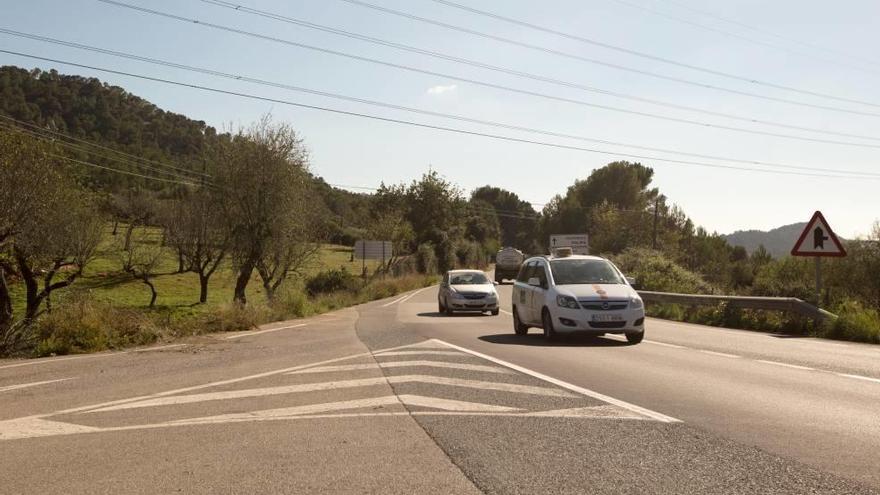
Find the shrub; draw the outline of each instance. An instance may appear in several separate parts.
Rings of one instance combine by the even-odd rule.
[[[636,278],[642,289],[651,291],[672,292],[694,294],[709,294],[715,292],[712,286],[703,280],[701,276],[679,265],[660,252],[644,248],[629,248],[612,258],[616,265],[628,276]]]
[[[34,332],[38,340],[34,353],[39,356],[76,353],[95,352],[110,349],[149,344],[158,340],[162,334],[159,328],[144,311],[119,308],[106,303],[96,301],[84,296],[69,299],[41,318],[35,324]]]
[[[839,318],[826,325],[822,332],[823,336],[830,338],[875,343],[880,343],[880,313],[875,309],[866,308],[860,303],[852,300],[841,303],[836,309]]]
[[[434,248],[432,243],[419,244],[416,254],[416,265],[419,272],[425,274],[433,274],[437,273],[438,266],[437,265],[437,259]]]
[[[308,294],[313,297],[320,294],[326,294],[341,291],[356,291],[359,287],[360,283],[356,277],[348,272],[345,268],[323,271],[307,280],[305,287]]]

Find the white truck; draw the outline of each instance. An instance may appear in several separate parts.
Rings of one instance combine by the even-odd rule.
[[[511,247],[504,247],[496,253],[496,261],[494,278],[497,283],[501,283],[506,279],[515,279],[525,258],[524,254],[518,249]]]

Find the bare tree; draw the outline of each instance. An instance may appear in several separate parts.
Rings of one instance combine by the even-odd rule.
[[[272,124],[270,117],[265,117],[245,132],[239,131],[230,142],[219,145],[215,152],[216,169],[214,176],[216,203],[222,210],[222,218],[228,233],[230,252],[237,274],[233,298],[238,304],[246,304],[246,288],[255,270],[264,271],[269,281],[269,287],[275,286],[279,276],[288,272],[286,265],[292,266],[292,255],[279,243],[295,240],[290,237],[290,221],[304,214],[309,205],[307,201],[309,177],[307,170],[307,153],[300,138],[292,128],[284,124]]]
[[[224,227],[219,210],[214,202],[216,198],[209,190],[201,189],[194,192],[186,198],[176,202],[172,209],[173,213],[165,222],[168,243],[176,249],[184,269],[197,274],[199,278],[200,288],[199,302],[203,304],[207,302],[209,280],[225,259],[228,248],[228,232]]]
[[[154,308],[158,294],[152,279],[155,275],[163,254],[163,246],[147,228],[142,227],[133,231],[129,244],[129,249],[119,249],[119,256],[123,271],[130,274],[134,278],[139,280],[149,288],[151,293],[149,308]]]

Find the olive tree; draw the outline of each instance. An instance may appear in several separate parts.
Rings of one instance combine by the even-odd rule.
[[[272,294],[301,257],[310,251],[292,247],[309,239],[310,231],[297,221],[307,215],[317,202],[311,199],[307,166],[307,151],[297,133],[289,125],[273,123],[270,118],[265,117],[246,131],[239,131],[227,142],[218,143],[215,151],[214,193],[228,237],[230,254],[237,271],[233,300],[240,304],[246,304],[246,289],[255,269],[263,276],[264,287]]]
[[[141,282],[149,288],[151,294],[149,308],[154,308],[158,293],[151,279],[155,276],[163,255],[163,248],[156,235],[153,235],[147,227],[141,227],[132,231],[132,235],[123,240],[117,252],[121,263],[122,270]]]

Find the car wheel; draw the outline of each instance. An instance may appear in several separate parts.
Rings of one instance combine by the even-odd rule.
[[[516,335],[526,335],[528,332],[528,326],[523,324],[520,319],[516,307],[513,307],[513,322],[514,330]]]
[[[491,311],[492,316],[498,316],[499,314],[499,310],[497,309]]]
[[[444,308],[446,316],[453,316],[453,311],[451,307],[447,303]]]
[[[545,340],[550,341],[554,340],[557,336],[553,325],[552,318],[550,314],[549,310],[545,309],[542,313],[542,321],[543,333]]]
[[[643,341],[644,335],[644,331],[636,333],[626,333],[626,338],[629,343],[634,345],[639,343]]]
[[[445,312],[445,308],[442,302],[438,300],[438,312],[442,314],[443,313]]]

